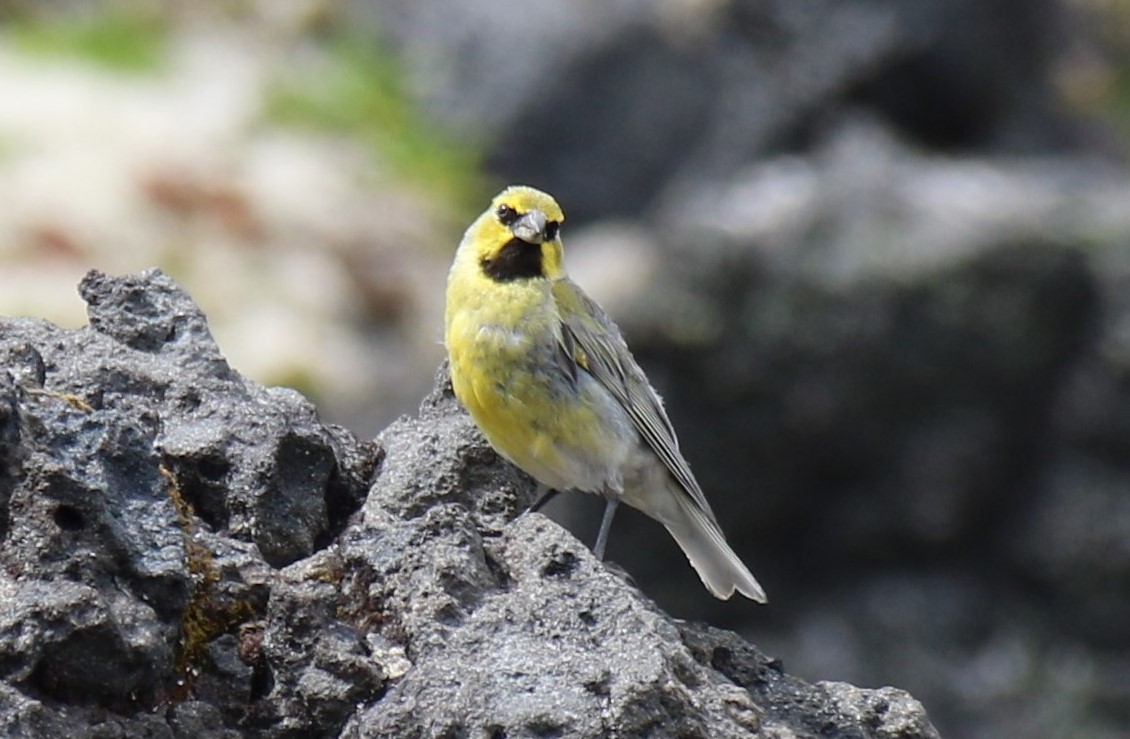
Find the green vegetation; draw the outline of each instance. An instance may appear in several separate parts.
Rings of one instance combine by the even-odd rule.
[[[26,53],[42,56],[68,57],[88,61],[113,70],[132,72],[146,72],[159,69],[164,62],[169,32],[165,20],[158,15],[133,9],[109,6],[92,13],[27,14],[6,25],[7,35],[14,47]]]
[[[395,175],[463,205],[482,194],[478,174],[479,155],[473,148],[457,141],[448,133],[422,115],[401,80],[402,73],[391,58],[379,50],[372,41],[345,37],[333,39],[318,49],[319,56],[312,65],[309,59],[282,68],[267,95],[267,114],[273,121],[342,133],[365,144],[380,161],[390,166]]]

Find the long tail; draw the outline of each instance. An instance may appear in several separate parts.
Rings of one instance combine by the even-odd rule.
[[[660,505],[656,511],[646,511],[664,525],[679,545],[707,588],[715,597],[725,600],[730,598],[735,591],[757,602],[766,603],[767,597],[762,587],[726,541],[720,529],[710,516],[699,509],[683,491],[667,488],[664,492],[672,498],[675,505]]]

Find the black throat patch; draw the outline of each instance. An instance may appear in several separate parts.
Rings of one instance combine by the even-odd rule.
[[[484,258],[479,262],[486,275],[498,282],[507,282],[522,279],[544,277],[541,245],[528,243],[517,238],[513,238],[492,258]]]

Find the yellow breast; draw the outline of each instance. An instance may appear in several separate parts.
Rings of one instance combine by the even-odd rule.
[[[587,437],[600,427],[593,408],[582,401],[558,364],[556,344],[559,319],[549,286],[525,285],[494,287],[488,296],[473,292],[473,285],[449,284],[446,339],[454,391],[496,451],[542,482],[555,488],[574,488],[583,482],[577,468],[588,455],[581,451],[596,443]]]

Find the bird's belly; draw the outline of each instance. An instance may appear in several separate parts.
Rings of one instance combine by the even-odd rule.
[[[611,395],[583,370],[573,381],[559,364],[556,345],[538,345],[525,334],[500,326],[479,326],[471,341],[457,342],[463,349],[451,352],[452,378],[456,393],[495,449],[501,454],[542,483],[556,489],[575,489],[598,492],[608,487],[621,489],[621,468],[638,440],[629,417]]]

